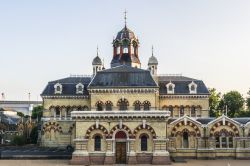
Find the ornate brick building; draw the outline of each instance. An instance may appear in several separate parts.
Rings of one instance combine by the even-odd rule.
[[[65,147],[71,144],[75,149],[71,162],[73,164],[112,164],[116,163],[139,164],[166,164],[170,163],[170,157],[208,158],[225,157],[243,158],[250,157],[250,141],[248,140],[250,133],[250,119],[231,119],[225,116],[220,117],[216,119],[209,118],[209,92],[203,81],[178,75],[157,75],[158,62],[153,53],[148,62],[148,69],[141,69],[141,65],[138,51],[139,45],[139,41],[135,36],[134,32],[125,25],[113,41],[113,58],[111,62],[111,68],[104,69],[103,63],[98,55],[94,59],[92,63],[93,69],[93,75],[84,77],[77,76],[65,78],[49,82],[41,95],[44,103],[43,122],[41,137],[41,142],[42,146],[57,146]]]

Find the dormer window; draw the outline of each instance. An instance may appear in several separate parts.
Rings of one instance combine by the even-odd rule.
[[[197,85],[193,80],[189,85],[189,90],[190,94],[196,94],[197,92]]]
[[[84,89],[84,85],[81,83],[80,83],[76,85],[76,94],[83,94]]]
[[[54,85],[55,93],[56,94],[61,94],[62,92],[62,85],[59,83],[58,83]]]
[[[174,94],[175,84],[174,84],[171,82],[166,85],[168,95],[169,94]]]

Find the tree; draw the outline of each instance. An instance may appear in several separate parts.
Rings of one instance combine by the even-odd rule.
[[[223,106],[224,110],[227,106],[228,113],[227,114],[228,116],[233,118],[235,115],[237,113],[242,109],[245,101],[244,100],[244,99],[241,94],[237,91],[231,91],[223,95],[223,100],[222,98],[221,106]]]
[[[24,117],[24,114],[21,112],[17,112],[17,115],[21,117]]]
[[[250,110],[250,89],[247,94],[249,95],[246,100],[246,104],[249,112]]]
[[[247,107],[250,112],[250,98],[249,96],[246,100]]]
[[[209,89],[210,95],[209,100],[210,116],[212,117],[216,117],[217,112],[218,114],[217,110],[218,112],[218,108],[221,98],[221,93],[217,92],[215,88],[211,88],[213,89]]]
[[[32,111],[32,117],[33,119],[38,118],[38,120],[40,120],[42,116],[43,110],[43,106],[36,106],[38,107],[34,107]]]

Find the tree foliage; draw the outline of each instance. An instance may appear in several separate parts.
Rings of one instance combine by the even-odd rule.
[[[37,143],[38,135],[38,127],[37,126],[35,127],[31,130],[30,137],[30,141],[32,144],[36,144]]]
[[[209,89],[210,94],[209,101],[210,115],[211,117],[215,117],[217,116],[219,112],[218,113],[218,109],[221,99],[221,93],[217,92],[215,88],[211,88],[213,89]]]
[[[33,119],[38,118],[38,120],[40,120],[42,116],[43,110],[43,106],[36,106],[38,107],[34,107],[32,111],[32,117]]]
[[[21,112],[17,112],[17,115],[21,117],[24,117],[24,114]]]
[[[249,95],[246,100],[246,103],[248,111],[250,111],[250,89],[247,94]]]
[[[244,100],[244,99],[241,94],[237,91],[231,91],[223,95],[223,98],[220,104],[224,109],[227,107],[228,111],[227,115],[230,117],[233,117],[238,114],[243,107],[245,101]]]

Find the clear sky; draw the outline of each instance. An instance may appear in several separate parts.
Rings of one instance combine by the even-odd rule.
[[[208,87],[215,88],[223,93],[233,90],[239,90],[245,97],[250,85],[250,0],[244,0],[136,0],[104,0],[91,0],[87,1],[79,0],[21,0],[0,0],[0,93],[4,92],[7,100],[27,100],[30,91],[32,100],[41,100],[40,95],[48,81],[59,79],[74,74],[92,74],[91,62],[96,55],[96,47],[99,46],[100,55],[105,61],[106,68],[110,66],[112,54],[112,40],[116,33],[124,27],[124,9],[128,11],[128,27],[135,32],[140,41],[139,53],[143,68],[146,68],[148,59],[151,55],[151,45],[154,45],[154,53],[159,62],[159,73],[181,73],[185,76],[202,79]]]

